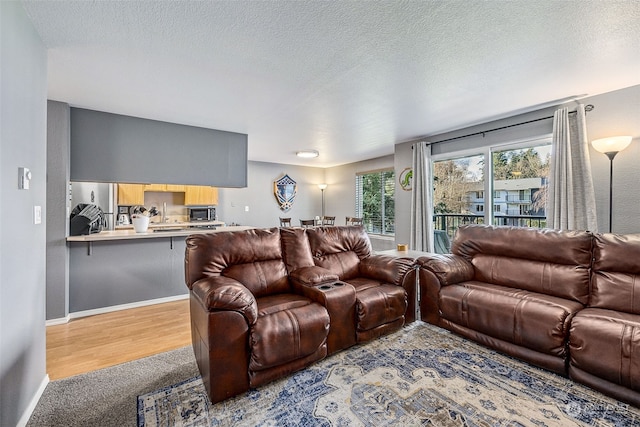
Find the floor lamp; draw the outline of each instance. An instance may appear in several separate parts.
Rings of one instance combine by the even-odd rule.
[[[612,232],[613,182],[613,161],[617,153],[628,147],[631,142],[632,138],[631,136],[617,136],[615,137],[610,137],[601,139],[593,140],[592,145],[596,151],[603,153],[610,159],[610,168],[609,191],[609,232]]]
[[[321,217],[321,221],[325,220],[324,219],[325,213],[325,202],[324,191],[327,187],[327,184],[318,184],[318,186],[321,190],[322,194],[322,200]]]

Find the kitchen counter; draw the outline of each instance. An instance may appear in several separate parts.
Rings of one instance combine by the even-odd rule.
[[[186,237],[190,235],[245,230],[255,228],[248,226],[217,226],[213,228],[185,228],[192,223],[169,223],[162,227],[154,227],[143,233],[137,233],[132,229],[124,229],[105,231],[94,234],[68,237],[66,244],[69,250],[69,312],[82,315],[95,314],[114,307],[128,307],[134,304],[156,300],[161,301],[172,298],[185,297],[189,291],[185,284],[184,257],[186,246]]]
[[[220,226],[224,226],[226,224],[222,221],[195,221],[191,222],[149,222],[149,229],[161,228],[180,227],[184,228],[193,227]],[[132,230],[134,229],[132,224],[125,225],[116,225],[114,230]]]
[[[194,234],[205,234],[226,231],[235,231],[255,228],[248,226],[221,226],[211,223],[197,223],[197,227],[190,223],[157,223],[152,227],[150,226],[147,232],[142,233],[138,233],[132,229],[120,229],[100,232],[93,234],[67,237],[67,242],[92,242],[116,240],[129,240],[148,239],[170,237],[185,237]],[[211,226],[216,228],[199,228],[205,226]],[[225,224],[219,222],[216,224]]]

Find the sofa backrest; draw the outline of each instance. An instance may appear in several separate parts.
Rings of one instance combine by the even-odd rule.
[[[337,275],[342,280],[348,280],[359,275],[360,260],[370,256],[372,252],[370,240],[363,226],[329,226],[306,229],[306,233],[313,261],[315,265],[322,267]]]
[[[187,237],[185,255],[185,281],[189,288],[197,281],[205,277],[218,276],[225,276],[237,280],[247,287],[257,297],[290,291],[286,268],[282,258],[280,234],[278,227],[269,229],[255,229],[194,235]]]
[[[589,299],[590,270],[592,258],[592,233],[585,231],[564,231],[515,227],[500,227],[477,225],[461,226],[457,231],[452,247],[452,253],[464,257],[474,266],[475,280],[541,293],[577,301],[586,305]]]
[[[617,235],[613,234],[595,234],[594,239],[594,258],[590,306],[636,314],[640,314],[640,234]]]
[[[296,228],[281,228],[280,230],[282,246],[282,253],[284,261],[288,271],[291,272],[303,267],[309,267],[314,266],[314,263],[307,234],[306,235],[307,228],[294,227]]]

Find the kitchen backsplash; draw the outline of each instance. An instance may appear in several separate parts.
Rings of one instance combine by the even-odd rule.
[[[184,204],[184,193],[160,192],[146,191],[144,194],[144,206],[148,209],[155,206],[161,214],[165,202],[167,210],[165,214],[168,222],[184,222],[188,221],[188,209]],[[159,215],[151,218],[151,222],[161,222],[162,217]]]

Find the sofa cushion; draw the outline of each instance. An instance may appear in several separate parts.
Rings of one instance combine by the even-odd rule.
[[[592,234],[584,231],[566,231],[512,227],[477,226],[463,226],[458,229],[452,248],[454,254],[462,256],[474,265],[475,280],[570,299],[586,305],[589,297],[590,270],[592,258]]]
[[[306,234],[307,229],[303,228],[281,228],[280,230],[283,258],[289,273],[305,267],[310,267],[315,265],[313,259],[311,250],[308,238]]]
[[[569,346],[570,362],[571,366],[611,382],[640,392],[640,315],[616,312],[611,310],[594,308],[587,308],[578,313],[572,321]]]
[[[337,253],[327,254],[316,258],[315,262],[317,266],[322,267],[334,274],[338,276],[339,280],[347,281],[348,280],[357,277],[359,274],[359,270],[360,260],[355,252],[349,251]]]
[[[475,280],[491,283],[516,289],[522,289],[538,293],[546,294],[579,302],[584,305],[588,304],[590,275],[589,265],[567,265],[550,262],[545,262],[492,255],[478,254],[472,260],[475,272]]]
[[[269,229],[255,229],[187,236],[186,240],[185,263],[185,279],[187,286],[191,289],[194,283],[205,277],[225,276],[234,278],[243,284],[257,297],[289,290],[287,272],[282,259],[280,233],[278,227]]]
[[[258,317],[269,315],[280,311],[289,310],[308,305],[312,302],[307,298],[303,296],[294,294],[278,294],[274,295],[266,296],[256,300],[257,304],[257,313]]]
[[[303,297],[298,297],[297,301],[293,299],[281,301],[280,310],[273,300],[258,301],[259,318],[250,330],[250,343],[251,353],[249,367],[251,371],[259,371],[285,364],[294,360],[303,358],[317,352],[319,348],[325,344],[329,329],[329,314],[324,307]]]
[[[561,357],[565,356],[565,344],[571,318],[583,307],[580,303],[548,295],[476,281],[470,281],[441,288],[439,305],[442,318],[459,325],[475,330],[492,337],[544,353]]]
[[[625,235],[607,234],[596,234],[594,240],[594,259],[591,296],[589,306],[614,310],[636,314],[640,314],[640,261],[640,234]]]
[[[358,278],[347,282],[356,288],[356,305],[357,327],[357,331],[364,331],[373,329],[381,325],[395,321],[403,317],[407,308],[407,298],[406,291],[402,287],[389,284],[384,284],[374,280],[363,278]]]
[[[230,266],[223,271],[222,275],[232,278],[243,284],[248,288],[255,297],[259,297],[276,293],[287,292],[291,291],[285,266],[281,259],[261,261],[244,264],[239,264]]]
[[[372,254],[371,244],[368,236],[363,226],[331,226],[327,227],[317,227],[306,230],[313,258],[317,258],[329,254],[352,251],[361,259],[365,258]]]

